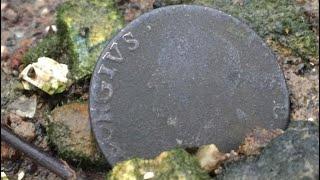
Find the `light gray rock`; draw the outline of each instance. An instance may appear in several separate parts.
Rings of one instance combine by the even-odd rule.
[[[19,97],[9,105],[8,109],[12,112],[13,112],[22,117],[31,118],[33,118],[35,114],[36,110],[37,102],[37,98],[35,95],[30,97],[26,97],[25,95]]]

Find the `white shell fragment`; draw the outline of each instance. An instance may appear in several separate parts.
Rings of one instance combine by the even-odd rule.
[[[18,180],[22,180],[23,179],[25,175],[24,171],[22,171],[18,173]]]
[[[200,147],[196,155],[196,157],[198,160],[201,167],[202,168],[208,172],[210,172],[218,168],[219,167],[219,163],[227,159],[227,155],[219,151],[219,149],[213,144],[209,144],[211,145],[205,145]]]
[[[38,62],[30,64],[21,72],[19,77],[23,79],[22,83],[24,87],[24,89],[29,90],[30,90],[30,88],[29,83],[39,88],[47,93],[51,95],[53,94],[60,93],[66,90],[71,84],[71,80],[67,78],[67,74],[69,73],[68,66],[64,64],[60,64],[54,60],[50,58],[46,57],[40,57],[39,59],[38,57]]]
[[[153,178],[155,176],[154,173],[155,172],[146,172],[144,175],[143,180],[144,178],[144,180]]]

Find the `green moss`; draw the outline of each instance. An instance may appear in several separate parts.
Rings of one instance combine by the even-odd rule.
[[[59,37],[56,35],[50,35],[43,39],[40,42],[39,41],[35,47],[32,47],[27,51],[22,60],[25,65],[36,62],[39,57],[43,57],[43,56],[52,58],[52,59],[56,60],[61,63],[68,63],[68,62],[67,58],[61,58],[63,57],[64,49],[66,47],[61,47],[59,40]]]
[[[210,6],[221,10],[236,17],[241,19],[251,26],[260,36],[264,38],[277,50],[285,49],[290,52],[290,54],[298,56],[305,60],[319,57],[318,45],[315,34],[312,30],[311,24],[308,21],[304,14],[303,9],[292,0],[244,0],[242,5],[234,3],[232,0],[195,0],[191,3],[201,5]]]
[[[147,160],[136,158],[119,163],[115,166],[111,172],[107,175],[107,179],[112,180],[119,180],[144,179],[145,173],[151,173],[155,176],[151,179],[167,180],[168,179],[176,179],[195,180],[210,179],[208,174],[203,171],[200,167],[197,160],[192,156],[182,149],[174,149],[176,150],[167,151],[162,153],[157,157],[153,160]]]
[[[98,0],[90,1],[80,0],[78,1],[68,1],[59,7],[57,14],[57,25],[60,32],[58,33],[68,47],[68,54],[72,61],[71,66],[73,76],[77,80],[91,74],[98,57],[107,42],[117,30],[121,29],[123,25],[123,19],[119,14],[112,1],[106,1]]]

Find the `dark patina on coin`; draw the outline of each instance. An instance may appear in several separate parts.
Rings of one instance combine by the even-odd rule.
[[[276,57],[263,41],[249,27],[238,20],[222,12],[206,7],[181,5],[161,8],[141,16],[128,25],[114,37],[103,51],[95,68],[91,83],[90,94],[90,115],[92,127],[99,146],[110,164],[132,157],[141,157],[150,158],[163,151],[177,147],[191,148],[206,144],[214,143],[223,151],[227,152],[236,148],[250,130],[258,126],[265,128],[286,128],[289,114],[289,102],[288,93],[284,77],[276,61]]]

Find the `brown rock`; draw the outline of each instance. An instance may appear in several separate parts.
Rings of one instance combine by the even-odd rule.
[[[19,46],[21,47],[25,47],[25,49],[26,49],[31,46],[32,42],[33,44],[33,39],[29,38],[30,39],[23,39],[19,42]]]
[[[318,69],[315,69],[316,73],[307,73],[304,75],[297,75],[292,68],[285,71],[284,74],[287,81],[286,81],[290,90],[291,95],[290,100],[292,104],[291,106],[292,110],[290,120],[312,119],[318,122],[319,120],[319,76]]]
[[[7,124],[10,126],[14,133],[15,133],[26,140],[30,142],[31,141],[35,138],[35,126],[33,123],[24,121],[23,120],[20,116],[16,115],[17,114],[10,113],[7,118]]]
[[[17,22],[17,21],[19,17],[18,13],[12,9],[10,8],[9,8],[4,12],[3,16],[6,20],[7,19],[13,23]]]
[[[91,130],[88,111],[88,106],[87,102],[83,103],[74,102],[56,108],[51,112],[50,121],[47,131],[49,136],[50,142],[56,146],[59,153],[65,159],[79,162],[79,166],[90,166],[86,163],[88,163],[93,166],[105,161],[102,156],[98,151],[96,147],[95,141],[92,135]]]
[[[125,10],[125,13],[124,18],[126,22],[130,22],[131,21],[137,17],[141,14],[141,11],[137,10],[138,9],[129,8]]]
[[[10,160],[8,159],[12,160],[16,159],[20,156],[19,152],[14,149],[11,147],[6,143],[2,141],[1,142],[1,161],[6,160]]]
[[[156,0],[129,0],[128,7],[125,11],[124,16],[126,22],[129,22],[136,18],[142,14],[149,11],[153,9],[153,5],[155,1]]]
[[[15,69],[19,69],[18,68],[21,64],[23,56],[27,49],[26,47],[23,47],[19,48],[16,50],[15,51],[10,59],[11,59],[11,68]]]
[[[238,150],[238,153],[246,155],[256,155],[260,154],[260,152],[271,140],[280,135],[283,133],[283,130],[279,129],[273,130],[269,130],[259,128],[255,129],[254,128],[253,132],[249,133],[246,137],[242,145],[241,144]]]

